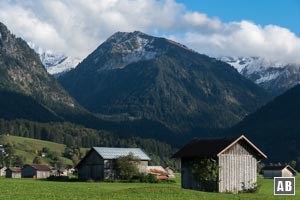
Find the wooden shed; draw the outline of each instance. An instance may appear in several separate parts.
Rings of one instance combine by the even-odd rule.
[[[24,165],[21,171],[22,178],[29,178],[44,179],[48,178],[50,175],[50,170],[49,166],[41,164],[34,164],[30,165],[26,164],[28,165]]]
[[[0,176],[5,176],[6,175],[6,171],[7,167],[0,167]]]
[[[6,169],[6,178],[21,178],[21,168],[19,167],[10,167]]]
[[[264,178],[284,177],[292,177],[296,176],[297,172],[295,169],[294,169],[289,165],[282,165],[280,166],[267,166],[262,169],[263,174]]]
[[[120,157],[129,155],[131,153],[136,158],[140,159],[138,166],[139,172],[143,173],[147,173],[147,169],[148,163],[151,159],[139,148],[120,148],[98,147],[93,147],[87,154],[78,164],[76,167],[78,171],[78,178],[82,180],[98,180],[100,181],[110,179],[116,179],[115,163],[116,159]]]
[[[231,192],[236,193],[244,190],[248,190],[256,186],[257,176],[257,162],[261,159],[268,157],[243,135],[235,139],[222,138],[214,139],[194,139],[177,152],[173,157],[177,158],[181,158],[181,172],[182,180],[181,178],[182,188],[206,191]],[[200,163],[206,161],[207,159],[216,165],[216,179],[208,181],[206,180],[199,180],[195,173],[195,170]]]

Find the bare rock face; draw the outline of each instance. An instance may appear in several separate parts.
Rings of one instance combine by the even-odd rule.
[[[25,95],[31,98],[45,108],[56,115],[57,115],[65,109],[76,109],[77,106],[75,102],[52,76],[48,74],[41,62],[39,56],[21,38],[17,38],[12,34],[10,32],[4,24],[0,23],[0,90],[13,92]]]

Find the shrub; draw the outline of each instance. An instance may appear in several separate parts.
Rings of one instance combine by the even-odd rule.
[[[135,157],[134,158],[133,154],[128,154],[130,155],[119,157],[116,161],[116,171],[117,177],[121,180],[130,180],[134,177],[139,175],[138,165],[140,161]]]
[[[256,183],[253,183],[250,188],[246,189],[244,186],[242,191],[240,192],[242,193],[258,193],[261,185]]]
[[[158,183],[159,181],[154,174],[140,174],[139,177],[140,182],[149,183]]]

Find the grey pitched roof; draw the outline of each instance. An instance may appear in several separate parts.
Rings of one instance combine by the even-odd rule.
[[[101,147],[93,147],[94,150],[104,159],[116,159],[122,156],[126,156],[130,154],[131,153],[136,157],[142,160],[151,160],[149,156],[143,152],[140,148],[119,148]]]

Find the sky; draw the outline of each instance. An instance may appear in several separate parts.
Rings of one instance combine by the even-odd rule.
[[[188,9],[205,13],[210,17],[218,17],[224,22],[247,20],[264,26],[267,25],[272,24],[287,28],[299,36],[300,34],[300,0],[178,0],[177,2],[184,4]]]
[[[268,60],[281,63],[300,64],[300,1],[296,0],[45,0],[41,1],[31,0],[0,0],[0,21],[6,25],[16,35],[35,45],[34,47],[83,59],[95,49],[112,34],[118,31],[131,31],[138,30],[152,35],[165,37],[181,43],[201,53],[216,57],[224,56],[243,57],[255,56],[264,58]]]

